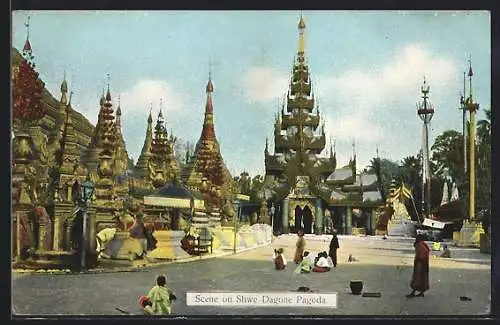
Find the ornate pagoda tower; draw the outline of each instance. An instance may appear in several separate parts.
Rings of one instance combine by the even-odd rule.
[[[72,94],[71,92],[69,101],[66,105],[65,115],[65,121],[63,125],[63,132],[59,149],[56,153],[56,174],[53,182],[54,186],[53,190],[54,218],[53,250],[70,250],[70,235],[74,216],[73,212],[74,208],[73,187],[83,182],[88,171],[80,164],[80,158],[75,130],[73,126],[71,100]],[[63,95],[65,88],[61,87]],[[65,99],[64,94],[61,99]]]
[[[121,111],[121,107],[120,96],[118,99],[118,104],[116,112],[116,120],[114,124],[114,129],[116,141],[115,149],[113,154],[114,158],[113,172],[114,176],[123,176],[126,171],[128,167],[129,159],[128,153],[126,149],[126,146],[122,132],[121,119],[122,114]]]
[[[332,149],[328,158],[320,156],[326,144],[324,121],[321,126],[319,107],[315,104],[315,98],[305,52],[305,21],[301,15],[298,25],[299,35],[298,51],[293,65],[289,88],[286,95],[286,100],[281,107],[281,111],[276,117],[274,127],[274,154],[270,154],[267,139],[264,152],[266,173],[265,188],[272,193],[276,203],[282,204],[283,224],[283,231],[287,233],[290,225],[297,229],[309,228],[305,232],[322,231],[322,202],[318,197],[321,185],[336,168],[336,159]],[[312,222],[309,226],[294,225],[292,215],[295,207],[295,214],[302,213],[306,209]]]
[[[160,100],[160,108],[151,145],[151,154],[148,165],[149,172],[149,176],[155,188],[159,188],[169,181],[179,179],[179,168],[176,159],[175,159],[173,147],[176,140],[171,134],[169,138],[162,112],[162,105]],[[141,154],[143,162],[147,157],[147,153]],[[148,145],[148,131],[147,133],[145,143],[146,148]],[[149,118],[148,120],[148,129],[149,127]]]
[[[114,194],[113,168],[114,166],[114,153],[117,142],[116,135],[116,130],[114,120],[115,119],[109,84],[108,79],[108,88],[105,98],[101,100],[101,106],[98,121],[94,135],[89,146],[87,158],[90,159],[86,161],[91,177],[96,181],[96,188],[95,192],[97,201],[100,205],[113,200]],[[98,160],[95,162],[96,154]]]
[[[100,109],[97,122],[91,140],[87,149],[83,157],[82,156],[82,161],[86,164],[87,168],[92,172],[96,171],[99,161],[99,154],[101,150],[102,128],[102,117],[104,113],[106,101],[104,91],[104,89],[99,101]]]
[[[185,174],[187,178],[186,182],[189,187],[199,190],[204,194],[208,208],[213,210],[220,209],[221,203],[221,198],[230,195],[232,178],[223,160],[215,133],[214,122],[214,111],[212,99],[212,95],[214,87],[209,73],[209,79],[206,88],[206,100],[205,113],[202,131],[194,152],[187,166],[188,171]]]
[[[139,177],[145,177],[149,175],[148,166],[150,158],[152,155],[153,130],[152,125],[153,121],[150,109],[150,111],[147,120],[147,126],[146,133],[141,153],[136,163],[135,170]]]

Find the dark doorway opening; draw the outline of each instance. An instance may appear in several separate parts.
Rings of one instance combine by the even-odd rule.
[[[312,212],[308,206],[306,206],[303,210],[303,215],[304,233],[310,234],[311,232],[312,234],[312,223],[313,219],[312,216]]]
[[[301,208],[297,205],[295,208],[295,232],[298,232],[299,230],[303,230],[303,212]]]

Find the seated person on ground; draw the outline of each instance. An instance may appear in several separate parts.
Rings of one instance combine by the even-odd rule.
[[[320,252],[322,253],[318,254],[318,258],[315,264],[315,267],[311,270],[314,272],[328,272],[333,267],[333,263],[331,259],[326,252]]]
[[[142,311],[147,315],[167,315],[171,314],[171,304],[173,300],[176,300],[176,296],[166,287],[166,276],[162,275],[159,275],[156,280],[156,284],[149,292],[147,296],[141,297],[139,302],[141,306],[145,306]]]
[[[275,265],[275,269],[278,270],[282,270],[286,268],[287,262],[285,257],[283,254],[283,248],[279,248],[274,250],[273,259]]]
[[[312,271],[313,264],[311,263],[309,258],[306,258],[309,256],[309,252],[305,251],[303,255],[303,258],[299,265],[294,272],[297,273],[310,273],[311,269]]]
[[[443,244],[443,251],[440,257],[445,258],[451,258],[451,252],[447,245],[445,244]]]

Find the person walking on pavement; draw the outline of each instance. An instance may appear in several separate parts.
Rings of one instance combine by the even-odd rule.
[[[332,238],[329,247],[329,255],[332,261],[333,265],[333,267],[336,267],[337,265],[337,250],[339,247],[339,243],[337,235],[337,232],[334,228],[332,232]]]
[[[412,278],[410,285],[412,292],[406,296],[410,298],[416,296],[423,297],[425,292],[429,289],[429,263],[430,249],[426,243],[423,236],[420,233],[416,238],[414,245],[415,249],[415,254],[413,271]],[[416,290],[420,293],[415,295]]]

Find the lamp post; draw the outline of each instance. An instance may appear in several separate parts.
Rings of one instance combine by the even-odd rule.
[[[429,154],[428,133],[428,127],[432,118],[434,114],[434,108],[428,99],[428,93],[430,92],[430,88],[426,81],[424,77],[424,82],[421,88],[422,98],[423,100],[417,104],[417,113],[420,118],[423,122],[423,141],[422,150],[423,154],[422,175],[422,207],[423,213],[426,217],[430,212],[431,205],[430,198],[430,179],[431,181],[430,172]]]
[[[87,209],[89,201],[91,200],[95,189],[94,183],[90,180],[90,175],[87,175],[86,180],[82,183],[80,191],[80,207],[83,212],[82,233],[81,248],[81,266],[83,270],[86,266],[86,261],[87,239],[87,220],[88,218]]]

